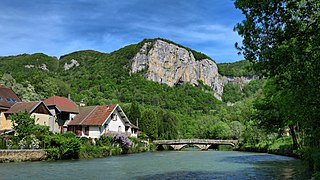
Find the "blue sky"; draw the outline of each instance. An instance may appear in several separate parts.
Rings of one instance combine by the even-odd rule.
[[[243,59],[243,56],[239,56],[234,46],[234,42],[241,42],[241,38],[233,31],[233,27],[244,18],[240,11],[234,8],[232,0],[0,0],[0,56],[14,55],[25,53],[32,53],[41,52],[53,56],[59,56],[79,50],[91,49],[103,52],[111,52],[127,45],[140,42],[145,38],[154,38],[159,37],[168,39],[185,46],[204,53],[208,55],[218,62],[232,62]]]

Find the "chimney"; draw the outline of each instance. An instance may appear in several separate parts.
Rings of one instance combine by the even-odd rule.
[[[85,105],[84,101],[82,99],[79,105],[80,107],[84,107]]]
[[[71,100],[71,95],[69,93],[67,98],[70,100]]]

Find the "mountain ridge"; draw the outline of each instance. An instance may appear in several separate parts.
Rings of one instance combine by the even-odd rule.
[[[172,87],[181,84],[187,83],[196,86],[205,85],[211,87],[216,98],[220,100],[223,92],[223,87],[226,83],[235,82],[243,85],[251,80],[242,81],[243,78],[236,78],[225,77],[219,74],[217,65],[214,60],[202,53],[190,49],[169,40],[158,38],[153,39],[146,39],[136,44],[131,44],[110,53],[105,53],[93,50],[86,50],[76,51],[62,56],[58,59],[41,53],[30,54],[32,55],[25,54],[13,56],[0,57],[1,61],[5,68],[0,69],[0,73],[10,73],[15,74],[14,71],[25,71],[27,67],[31,74],[35,73],[39,77],[39,73],[36,69],[40,71],[48,71],[47,74],[57,74],[65,76],[76,74],[84,74],[80,72],[91,71],[87,68],[94,69],[99,69],[98,72],[92,71],[90,77],[89,79],[95,79],[96,76],[100,78],[98,74],[104,74],[102,67],[111,66],[110,72],[119,76],[126,73],[133,74],[144,70],[143,74],[146,79],[162,84],[166,84]],[[25,75],[22,77],[17,77],[19,81],[31,75]],[[74,67],[79,72],[68,74],[67,71],[73,72]],[[152,60],[154,66],[146,63]],[[68,84],[68,79],[60,78]],[[83,77],[75,76],[83,80]],[[121,62],[121,65],[116,63]],[[151,51],[153,53],[148,55]],[[120,73],[115,71],[122,71]],[[6,61],[11,63],[5,63]]]

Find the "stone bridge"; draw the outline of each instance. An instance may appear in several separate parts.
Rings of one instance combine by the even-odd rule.
[[[171,146],[174,150],[180,150],[185,146],[191,144],[201,149],[202,150],[207,150],[210,148],[215,147],[219,145],[229,145],[234,147],[238,142],[238,140],[222,140],[204,139],[181,139],[177,140],[156,140],[152,142],[158,146],[163,145],[167,145]]]

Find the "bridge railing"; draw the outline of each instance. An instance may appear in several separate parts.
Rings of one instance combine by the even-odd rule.
[[[169,145],[178,144],[222,144],[227,144],[236,145],[238,142],[238,140],[224,140],[206,139],[178,139],[174,140],[160,140],[152,141],[156,144],[165,144]]]

